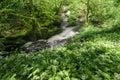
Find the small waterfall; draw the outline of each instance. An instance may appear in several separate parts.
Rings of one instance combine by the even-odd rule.
[[[68,18],[64,15],[66,14],[62,13],[62,22],[60,26],[60,28],[64,30],[65,28],[66,30],[66,26],[68,25]]]
[[[60,29],[64,29],[62,30],[66,29],[66,28],[68,25],[68,16],[69,16],[71,12],[68,10],[66,13],[62,13],[61,18],[62,16],[62,22],[60,27],[62,28]],[[63,6],[63,12],[65,11],[66,7],[67,6]]]
[[[68,39],[78,34],[79,34],[79,32],[74,30],[77,29],[78,31],[77,27],[78,29],[78,26],[73,26],[71,27],[67,25],[69,25],[68,20],[68,18],[71,12],[69,9],[67,12],[61,14],[62,19],[62,23],[61,23],[60,27],[62,30],[63,31],[59,34],[57,34],[53,36],[47,40],[38,40],[33,42],[29,42],[25,43],[22,47],[21,45],[20,52],[22,53],[26,52],[24,53],[35,53],[40,50],[44,50],[50,48],[52,49],[58,47],[59,46],[63,46],[69,43],[70,41],[70,39]],[[12,53],[7,52],[6,51],[4,55],[0,55],[0,58],[2,58],[11,54]],[[67,9],[66,8],[66,6],[63,6],[63,10]]]
[[[62,13],[61,15],[62,19],[62,23],[61,23],[60,27],[63,31],[59,34],[55,35],[48,39],[49,44],[50,42],[51,48],[53,48],[59,46],[61,46],[67,43],[65,40],[66,39],[67,39],[74,36],[80,32],[74,31],[74,29],[78,26],[71,27],[67,27],[68,25],[68,18],[71,12],[69,10],[65,13]],[[66,8],[66,6],[63,6],[63,10],[67,9]]]
[[[61,23],[60,27],[62,30],[62,32],[53,36],[47,40],[40,40],[33,42],[29,42],[25,44],[21,47],[21,52],[32,53],[34,53],[40,50],[44,50],[50,48],[52,49],[58,47],[59,46],[63,46],[69,43],[70,41],[70,39],[68,39],[78,34],[80,32],[74,30],[77,29],[78,31],[77,27],[78,29],[78,26],[74,26],[70,27],[68,26],[69,22],[68,24],[68,18],[71,12],[69,10],[66,12],[61,14],[62,19],[62,23]],[[63,10],[67,9],[66,8],[66,6],[63,6]]]

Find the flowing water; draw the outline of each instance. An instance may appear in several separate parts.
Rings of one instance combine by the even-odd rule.
[[[63,45],[67,42],[65,41],[64,40],[74,36],[78,34],[79,34],[79,32],[74,30],[79,27],[77,26],[69,27],[68,24],[68,16],[69,16],[71,12],[69,10],[65,13],[62,13],[61,18],[62,16],[62,22],[60,26],[60,27],[63,31],[59,34],[55,35],[48,39],[48,41],[50,44],[52,48],[56,47],[60,45]],[[64,5],[63,9],[67,8],[65,6]]]
[[[76,28],[80,28],[77,26],[71,26],[73,27],[68,26],[69,22],[68,24],[68,18],[71,12],[69,10],[65,13],[62,13],[61,15],[62,19],[62,23],[61,23],[60,27],[62,30],[62,32],[53,36],[47,40],[40,40],[33,42],[29,42],[23,45],[22,48],[23,46],[25,50],[22,50],[26,52],[28,51],[28,53],[32,53],[30,52],[34,53],[38,51],[39,50],[43,50],[49,48],[53,49],[54,48],[58,47],[59,46],[63,46],[69,42],[69,38],[70,38],[80,33],[74,29],[76,29],[79,30]],[[0,54],[0,58],[3,58],[1,57],[9,55],[7,51],[5,54],[1,56]],[[63,10],[67,9],[65,8],[67,7],[63,6]]]

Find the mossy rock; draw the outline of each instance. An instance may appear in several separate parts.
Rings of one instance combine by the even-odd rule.
[[[74,21],[72,21],[68,23],[67,27],[76,26],[78,24]]]
[[[59,33],[63,31],[59,28],[55,27],[53,29],[49,29],[48,34],[49,35],[48,38],[50,38],[50,37]]]
[[[4,33],[2,33],[5,38],[16,38],[25,36],[27,34],[27,30],[23,29],[24,30],[18,30],[20,31],[15,30],[14,32],[10,31],[4,31]]]
[[[18,38],[19,39],[13,38],[14,39],[10,38],[12,39],[5,39],[3,43],[6,44],[22,44],[26,42],[24,39]]]
[[[4,50],[8,50],[7,51],[16,49],[17,48],[18,48],[25,43],[27,42],[25,40],[21,38],[16,38],[18,39],[14,38],[10,38],[8,39],[4,38],[2,41],[2,43],[6,46]]]

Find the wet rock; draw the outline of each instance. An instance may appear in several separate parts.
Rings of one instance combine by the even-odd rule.
[[[25,44],[21,47],[20,52],[29,53],[36,53],[36,52],[48,49],[54,49],[61,46],[65,46],[66,44],[70,43],[70,39],[65,39],[63,40],[55,40],[51,42],[50,42],[47,40],[40,40],[33,42],[29,42]]]
[[[68,40],[56,40],[52,42],[48,42],[50,45],[51,50],[52,49],[56,48],[60,46],[65,46],[68,42]]]
[[[23,45],[20,50],[21,52],[30,53],[34,53],[41,50],[46,50],[44,49],[50,48],[50,46],[48,42],[46,41],[48,40],[40,40],[33,42],[29,42]]]

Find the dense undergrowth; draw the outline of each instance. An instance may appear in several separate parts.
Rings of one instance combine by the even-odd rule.
[[[67,12],[65,11],[69,11],[71,12],[69,16],[68,17],[69,25],[67,26],[72,26],[81,25],[80,21],[81,22],[92,23],[93,25],[98,26],[98,25],[106,27],[112,26],[116,26],[120,22],[119,13],[120,15],[120,10],[119,1],[117,0],[93,0],[73,0],[75,1],[67,0],[50,0],[46,1],[40,0],[36,1],[32,0],[15,0],[17,1],[12,0],[8,1],[6,0],[2,0],[0,4],[0,47],[1,45],[0,50],[8,50],[8,47],[10,50],[14,50],[19,47],[25,43],[29,41],[35,41],[39,39],[47,39],[52,36],[56,34],[61,32],[60,25],[62,21],[61,14]],[[63,11],[63,6],[66,6],[66,9],[64,10]],[[31,36],[32,34],[32,38]]]
[[[37,54],[27,54],[29,55],[23,54],[14,54],[10,56],[3,58],[0,61],[0,76],[1,80],[119,80],[120,78],[120,44],[119,46],[120,38],[120,33],[119,31],[120,27],[117,27],[106,30],[93,27],[88,27],[90,28],[84,28],[80,35],[79,35],[74,38],[73,39],[73,43],[70,44],[64,47],[60,47],[56,49],[52,50],[48,50],[36,53]]]
[[[81,6],[81,8],[77,6],[78,7],[74,8],[69,17],[70,22],[74,21],[79,20],[81,16],[79,14],[78,16],[79,13],[84,17],[88,18],[87,24],[80,29],[80,34],[71,39],[72,43],[67,45],[63,47],[59,47],[53,50],[47,49],[49,50],[42,51],[32,54],[19,53],[13,52],[14,53],[9,56],[4,57],[6,58],[0,58],[0,80],[120,80],[120,31],[119,21],[120,23],[119,14],[119,1],[117,0],[89,0],[79,0],[82,1]],[[82,14],[81,11],[85,9],[86,7],[85,1],[91,1],[87,7],[88,9],[89,7],[89,16],[85,14]],[[70,6],[66,7],[70,10],[74,7],[71,6],[76,4],[78,2],[74,2],[75,3]],[[67,0],[71,5],[72,2],[72,1]],[[0,46],[5,46],[1,43],[0,41]],[[78,11],[76,15],[74,15],[77,9],[77,11]],[[0,49],[4,48],[5,47],[0,47]],[[78,10],[81,10],[80,13]],[[68,5],[67,2],[66,5]]]

